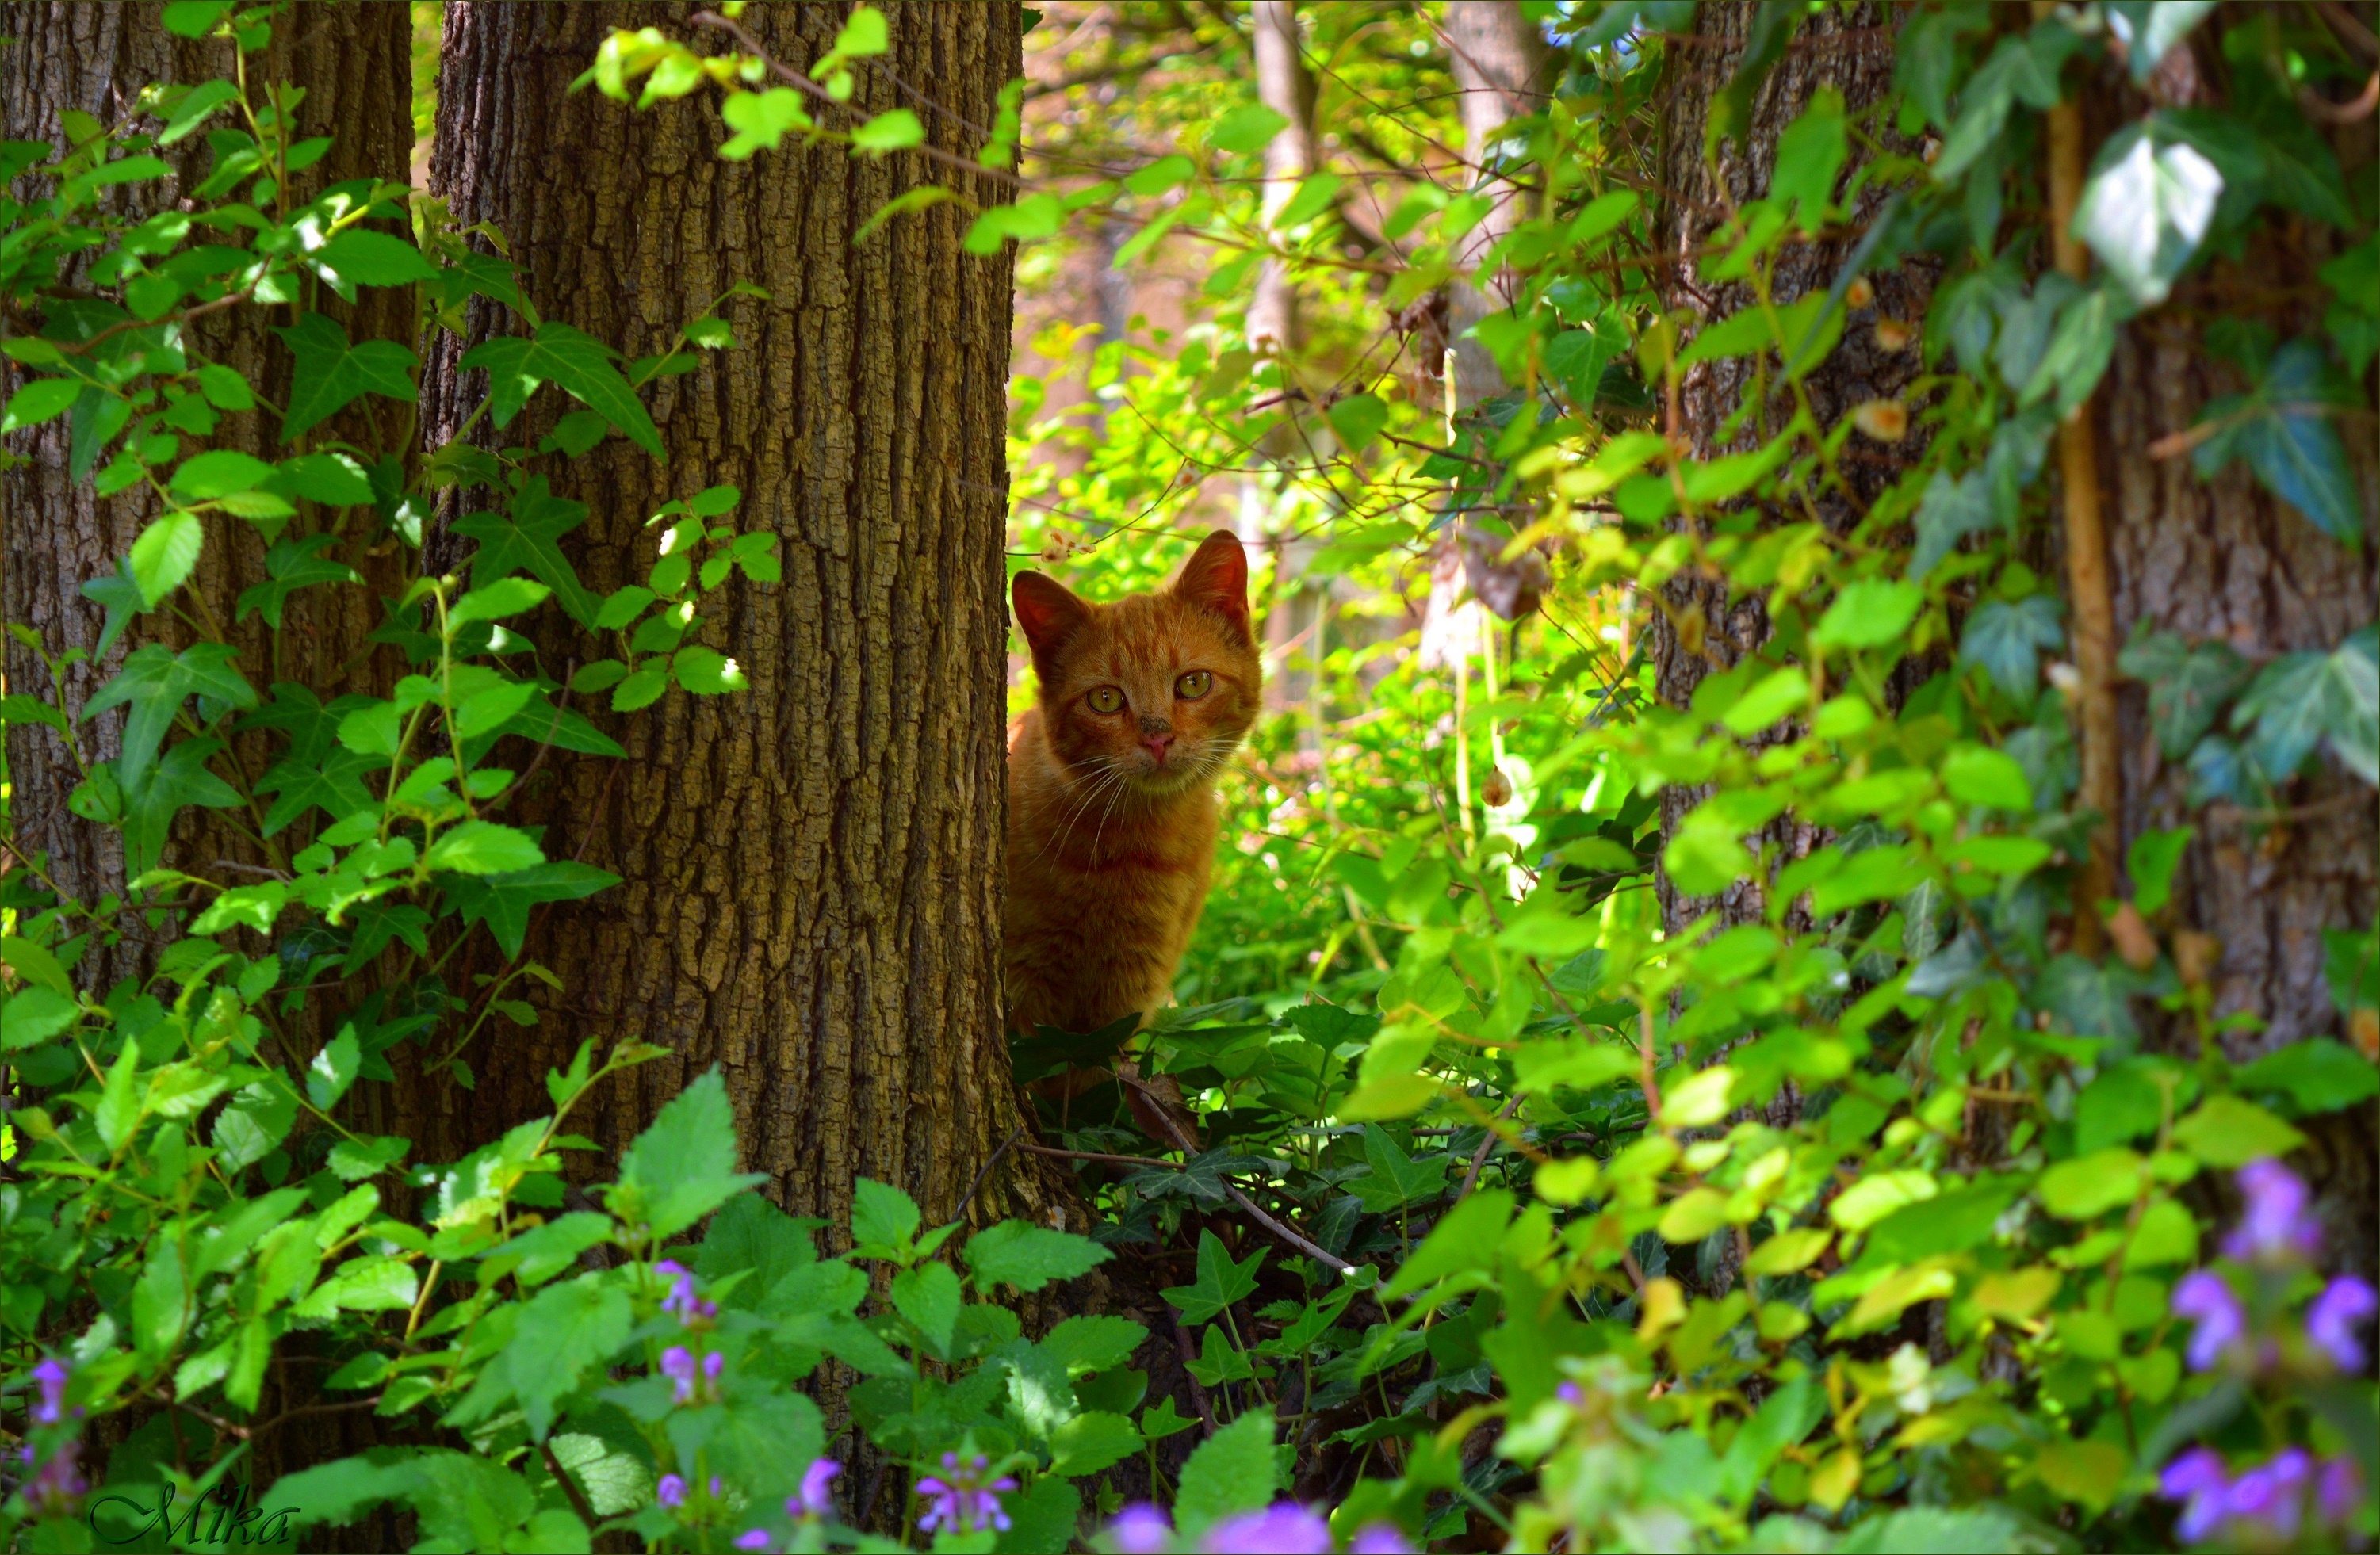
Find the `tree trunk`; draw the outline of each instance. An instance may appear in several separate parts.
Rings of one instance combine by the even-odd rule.
[[[1822,86],[1837,88],[1854,115],[1891,89],[1893,42],[1876,6],[1825,10],[1810,17],[1753,98],[1748,127],[1705,156],[1705,128],[1714,98],[1736,73],[1756,6],[1724,3],[1702,6],[1694,35],[1672,50],[1664,93],[1662,181],[1668,192],[1658,235],[1671,261],[1662,274],[1669,306],[1692,308],[1703,328],[1730,316],[1752,299],[1746,283],[1706,284],[1697,256],[1736,204],[1767,194],[1779,138]],[[1770,628],[1764,599],[1756,592],[1730,601],[1727,585],[1688,569],[1662,588],[1649,644],[1659,695],[1669,705],[1684,706],[1706,674],[1730,668],[1767,642]],[[1921,369],[1916,350],[1887,354],[1876,344],[1873,320],[1922,319],[1931,295],[1934,267],[1917,261],[1875,277],[1872,306],[1853,311],[1836,353],[1804,380],[1819,423],[1829,428],[1864,400],[1897,397]],[[1683,377],[1671,436],[1682,438],[1697,460],[1762,444],[1778,423],[1759,415],[1727,446],[1718,440],[1720,424],[1736,409],[1753,376],[1751,357],[1694,366]],[[1657,882],[1665,922],[1672,930],[1715,910],[1723,926],[1761,920],[1766,883],[1746,878],[1715,898],[1683,897],[1663,871]],[[1852,246],[1840,240],[1787,247],[1777,258],[1772,299],[1780,306],[1831,285]],[[1853,450],[1843,463],[1863,500],[1872,500],[1899,474],[1900,460],[1888,452]],[[1821,842],[1815,829],[1788,816],[1763,833],[1790,861]],[[1712,790],[1703,786],[1665,790],[1661,810],[1665,835]],[[1830,528],[1848,529],[1856,514],[1831,493],[1815,504]],[[1856,215],[1869,216],[1884,197],[1872,191]]]
[[[1454,259],[1458,268],[1472,271],[1466,283],[1457,283],[1451,296],[1449,333],[1456,354],[1459,403],[1466,408],[1507,387],[1490,354],[1465,331],[1511,303],[1495,275],[1475,272],[1485,255],[1521,222],[1526,192],[1488,172],[1489,160],[1507,122],[1542,111],[1552,86],[1553,57],[1542,35],[1523,6],[1501,0],[1448,0],[1444,26],[1469,160],[1477,187],[1495,197],[1495,206],[1461,245]]]
[[[157,6],[0,5],[0,133],[64,148],[61,111],[77,108],[120,130],[134,121],[137,94],[150,82],[193,82],[234,74],[231,42],[178,40],[163,30]],[[0,620],[33,626],[54,655],[97,646],[104,612],[79,592],[85,582],[109,574],[158,509],[143,486],[103,500],[69,477],[66,420],[10,435],[6,450],[28,461],[0,474],[6,543],[0,545]],[[247,62],[253,91],[285,79],[304,90],[298,136],[334,135],[326,158],[295,180],[299,199],[340,180],[370,176],[403,180],[411,144],[409,13],[400,5],[311,7],[277,18],[273,42]],[[15,832],[29,852],[47,855],[52,876],[67,894],[91,901],[125,885],[121,836],[70,815],[65,801],[80,776],[60,736],[39,725],[11,724],[6,735]],[[332,695],[372,690],[350,657],[376,622],[377,601],[361,590],[305,590],[289,603],[279,673]],[[292,358],[266,334],[274,314],[248,306],[203,319],[192,331],[199,354],[234,368],[276,403],[285,403]],[[228,623],[240,588],[263,577],[263,539],[252,525],[214,516],[191,587]],[[183,645],[188,635],[166,614],[140,621],[103,655],[66,671],[66,708],[74,715],[142,640]],[[217,860],[260,862],[236,836],[194,810],[183,814],[166,862],[206,874]],[[410,338],[411,299],[398,289],[366,289],[353,309],[326,299],[357,338]],[[208,162],[202,136],[165,151],[180,176],[167,184],[122,186],[105,192],[112,209],[133,217],[198,180]],[[271,457],[285,452],[270,410],[228,414],[210,443]],[[78,969],[99,990],[141,970],[147,946],[133,941],[94,953]],[[395,557],[373,558],[358,524],[338,553],[386,596],[403,588]],[[334,435],[371,448],[394,434],[353,407],[310,435],[316,444]],[[125,713],[112,710],[77,731],[87,756],[103,760],[117,753]],[[242,668],[261,691],[271,678],[261,621],[254,619],[236,635]],[[12,640],[5,646],[8,688],[50,696],[39,661]],[[11,367],[3,393],[22,380]]]
[[[880,159],[795,144],[729,163],[715,102],[700,96],[642,112],[571,87],[611,27],[657,26],[699,43],[690,6],[473,4],[447,7],[432,186],[463,226],[489,220],[506,235],[535,305],[631,356],[662,351],[729,285],[754,283],[770,295],[728,307],[739,344],[646,396],[671,456],[664,467],[618,440],[549,473],[591,516],[566,542],[583,580],[599,594],[644,578],[655,553],[645,521],[663,502],[725,482],[743,493],[731,524],[779,536],[784,582],[722,590],[700,636],[745,667],[751,690],[718,701],[672,697],[630,720],[586,705],[629,749],[625,763],[549,753],[523,820],[546,826],[546,850],[616,872],[625,884],[533,924],[526,954],[559,972],[565,991],[536,993],[542,1023],[471,1051],[475,1092],[437,1075],[403,1074],[411,1136],[440,1160],[549,1106],[541,1079],[582,1041],[650,1040],[674,1051],[599,1099],[583,1127],[609,1150],[625,1144],[666,1099],[711,1064],[728,1077],[747,1166],[771,1174],[785,1208],[844,1222],[859,1175],[895,1184],[948,1218],[1021,1121],[1002,1035],[999,962],[1004,789],[1003,388],[1010,356],[1011,260],[960,250],[967,218],[954,203],[900,217],[857,243],[858,225],[901,191],[933,180],[990,204],[1001,187],[905,152]],[[972,160],[1021,61],[1016,7],[892,5],[890,53],[859,67],[854,110],[917,109],[935,148]],[[804,73],[832,45],[844,6],[769,6],[743,18],[778,62]],[[1011,1151],[965,1211],[1062,1220],[1064,1201]],[[433,444],[486,390],[478,372],[441,382]],[[541,645],[554,667],[611,651],[559,624]],[[562,407],[550,392],[504,439],[532,441]],[[513,328],[482,307],[474,333]]]
[[[1268,227],[1314,167],[1313,120],[1317,91],[1302,58],[1299,23],[1294,0],[1255,0],[1250,10],[1258,100],[1287,121],[1266,145],[1262,209]],[[1291,363],[1301,341],[1295,284],[1284,263],[1269,258],[1259,267],[1247,315],[1245,333],[1251,350],[1275,353],[1283,362],[1282,390],[1291,388]]]

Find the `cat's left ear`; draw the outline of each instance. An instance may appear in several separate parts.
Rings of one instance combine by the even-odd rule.
[[[1254,640],[1247,597],[1248,563],[1241,540],[1232,531],[1219,529],[1210,534],[1188,560],[1173,586],[1175,596],[1229,622],[1245,641],[1252,645]]]

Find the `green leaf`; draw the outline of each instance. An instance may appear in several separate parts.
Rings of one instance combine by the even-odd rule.
[[[1812,643],[1828,646],[1874,647],[1903,638],[1924,601],[1923,592],[1912,584],[1897,580],[1866,579],[1847,585],[1828,608],[1811,634]]]
[[[657,460],[666,457],[658,431],[635,392],[613,364],[613,356],[600,342],[565,324],[549,321],[539,326],[533,338],[502,337],[486,342],[465,355],[458,365],[465,369],[483,366],[490,373],[492,418],[498,428],[507,426],[540,383],[552,381],[601,415]]]
[[[2088,1221],[2133,1200],[2139,1194],[2145,1174],[2143,1160],[2129,1148],[2115,1147],[2060,1162],[2045,1172],[2035,1186],[2035,1193],[2047,1211],[2064,1220]]]
[[[2317,741],[2326,741],[2344,765],[2367,783],[2380,783],[2380,629],[2366,626],[2331,653],[2289,654],[2265,666],[2234,706],[2231,720],[2236,729],[2254,724],[2247,751],[2270,781],[2277,783],[2297,773]]]
[[[343,1097],[359,1073],[362,1060],[360,1046],[351,1028],[344,1029],[315,1057],[308,1068],[306,1082],[310,1100],[317,1109],[327,1112]]]
[[[1108,1249],[1082,1236],[1006,1220],[975,1235],[965,1246],[965,1256],[978,1290],[988,1295],[1003,1283],[1029,1294],[1052,1283],[1079,1276],[1111,1257]]]
[[[299,497],[328,506],[363,506],[374,504],[375,497],[368,473],[353,456],[337,452],[298,455],[282,461],[275,477],[264,483],[266,488],[285,496]]]
[[[336,534],[320,534],[298,540],[283,539],[273,546],[264,559],[269,580],[242,591],[237,601],[235,621],[245,621],[251,613],[261,613],[269,626],[279,629],[287,597],[298,589],[320,584],[362,582],[361,576],[347,565],[321,554],[339,543]]]
[[[5,416],[0,416],[0,435],[45,422],[66,413],[87,386],[82,380],[69,378],[35,379],[18,391],[7,402]]]
[[[1345,1185],[1372,1213],[1392,1214],[1435,1199],[1444,1192],[1449,1167],[1446,1152],[1433,1152],[1418,1161],[1407,1156],[1386,1129],[1374,1123],[1364,1127],[1364,1157],[1370,1169],[1368,1175],[1350,1179]]]
[[[854,128],[850,134],[854,150],[882,153],[921,145],[925,139],[924,127],[915,114],[905,108],[895,108],[876,115]]]
[[[2132,885],[2134,905],[2142,913],[2154,915],[2169,901],[2172,877],[2194,833],[2194,828],[2184,826],[2168,830],[2146,828],[2135,838],[2127,852],[2126,870]]]
[[[2135,125],[2112,135],[2096,159],[2073,218],[2073,235],[2089,245],[2140,306],[2161,303],[2207,232],[2225,182],[2212,162],[2193,147],[2178,142],[2159,146],[2149,127]]]
[[[1066,1367],[1070,1374],[1105,1372],[1126,1363],[1148,1337],[1148,1330],[1137,1322],[1121,1317],[1098,1315],[1071,1317],[1062,1320],[1038,1342],[1040,1349]]]
[[[1278,1489],[1279,1460],[1274,1451],[1275,1419],[1271,1407],[1263,1405],[1246,1412],[1198,1445],[1180,1471],[1173,1515],[1184,1539],[1195,1539],[1215,1523],[1236,1513],[1269,1506]]]
[[[69,975],[57,957],[45,947],[20,935],[0,935],[0,960],[16,972],[20,981],[40,985],[70,1001],[77,995]]]
[[[896,1273],[888,1292],[895,1310],[919,1332],[929,1351],[938,1358],[948,1359],[964,1296],[957,1273],[946,1264],[931,1260]]]
[[[1292,196],[1274,216],[1270,224],[1277,230],[1293,229],[1330,211],[1344,181],[1337,174],[1318,172],[1305,178]]]
[[[1844,97],[1838,88],[1823,87],[1814,93],[1807,108],[1779,135],[1767,199],[1781,207],[1798,210],[1798,224],[1806,232],[1815,232],[1824,226],[1837,176],[1848,154]]]
[[[2193,468],[2209,479],[2237,458],[2245,457],[2261,483],[2333,538],[2351,548],[2360,547],[2364,528],[2360,497],[2343,445],[2326,410],[2329,397],[2324,352],[2316,344],[2301,338],[2280,347],[2252,396],[2228,396],[2209,404],[2203,422],[2222,428],[2192,451]]]
[[[2380,1068],[2335,1040],[2317,1039],[2291,1044],[2265,1055],[2237,1071],[2234,1079],[2242,1090],[2279,1091],[2289,1096],[2301,1114],[2347,1109],[2380,1092]],[[0,1039],[0,1046],[11,1045]]]
[[[2015,602],[1988,600],[1969,618],[1961,648],[1961,660],[1983,667],[1998,685],[2011,697],[2029,704],[2037,686],[2039,653],[2059,647],[2064,639],[2055,599],[2046,595],[2034,595]]]
[[[2206,1164],[2225,1169],[2236,1168],[2256,1159],[2283,1157],[2306,1143],[2302,1133],[2266,1110],[2234,1095],[2220,1094],[2208,1097],[2191,1115],[2179,1122],[2173,1132],[2175,1142]]]
[[[433,278],[438,273],[415,246],[392,235],[358,228],[349,228],[307,257],[315,264],[335,272],[339,278],[352,283],[377,286],[407,284]]]
[[[678,649],[673,657],[671,668],[679,684],[691,693],[701,694],[717,694],[748,689],[749,681],[735,660],[701,645],[689,645]]]
[[[1210,1231],[1201,1230],[1197,1251],[1196,1278],[1191,1284],[1161,1290],[1161,1296],[1182,1313],[1184,1322],[1194,1324],[1211,1320],[1230,1306],[1252,1294],[1257,1287],[1257,1272],[1267,1255],[1261,1246],[1244,1261],[1234,1260],[1220,1239]]]
[[[1138,1453],[1144,1440],[1125,1416],[1090,1410],[1061,1424],[1050,1433],[1050,1443],[1054,1459],[1049,1473],[1069,1478],[1092,1474],[1109,1467]]]
[[[708,1069],[667,1104],[622,1157],[618,1185],[612,1190],[615,1214],[628,1211],[658,1238],[666,1239],[686,1229],[737,1193],[767,1180],[765,1174],[736,1174],[737,1139],[734,1115],[717,1067]]]
[[[889,50],[889,30],[883,12],[865,5],[856,5],[833,42],[832,54],[848,57],[880,56]]]
[[[176,816],[184,807],[231,808],[242,802],[237,790],[206,768],[208,760],[225,748],[222,740],[211,739],[182,740],[136,782],[121,782],[127,872],[136,876],[156,866]]]
[[[295,367],[286,414],[282,422],[282,442],[289,443],[366,392],[409,403],[418,398],[411,372],[420,365],[414,353],[395,342],[375,340],[351,346],[345,328],[323,313],[308,312],[295,325],[274,331],[292,353]]]
[[[1327,408],[1326,416],[1343,451],[1351,456],[1361,453],[1377,440],[1388,419],[1388,405],[1377,396],[1369,393],[1355,393],[1340,400]]]
[[[0,1052],[19,1050],[46,1043],[72,1026],[78,1016],[78,1007],[71,998],[44,985],[21,988],[0,1007]]]
[[[232,709],[255,706],[255,692],[233,666],[236,651],[220,644],[199,643],[176,656],[162,645],[149,644],[128,657],[117,675],[84,704],[84,719],[120,705],[130,706],[115,766],[117,779],[128,791],[140,786],[185,698],[194,695]]]
[[[440,835],[431,847],[426,860],[429,869],[480,876],[519,873],[546,862],[536,842],[518,829],[486,821],[473,820],[461,823]]]
[[[552,590],[543,584],[518,577],[505,577],[462,596],[448,612],[449,626],[459,626],[472,621],[499,619],[529,610],[552,596]]]
[[[1207,142],[1216,150],[1245,154],[1261,153],[1275,135],[1289,125],[1289,118],[1269,107],[1259,104],[1245,104],[1226,114],[1211,127]]]
[[[554,1422],[557,1401],[576,1390],[591,1375],[600,1377],[614,1354],[626,1343],[635,1320],[628,1296],[604,1273],[589,1272],[541,1290],[523,1310],[516,1332],[503,1358],[516,1397],[519,1400],[532,1440],[543,1440]]]
[[[2172,633],[2158,633],[2137,638],[2119,654],[2119,668],[2127,675],[2147,684],[2150,725],[2168,761],[2183,757],[2214,725],[2220,712],[2251,680],[2252,669],[2236,651],[2218,639],[2192,645]]]
[[[1950,795],[1962,802],[2021,814],[2031,813],[2034,799],[2022,765],[2003,752],[1982,745],[1962,745],[1954,749],[1942,764],[1941,778]]]
[[[296,1119],[297,1097],[277,1077],[244,1087],[217,1118],[212,1127],[212,1143],[219,1152],[217,1163],[225,1173],[235,1173],[261,1160],[278,1146]]]
[[[128,1041],[106,1074],[97,1105],[92,1110],[92,1121],[103,1144],[111,1156],[120,1152],[135,1133],[141,1116],[141,1092],[136,1084],[140,1055],[139,1043]]]
[[[570,619],[583,626],[592,624],[601,607],[597,598],[581,585],[574,566],[560,549],[559,538],[586,522],[587,505],[553,496],[546,476],[532,476],[513,497],[511,519],[485,512],[468,514],[453,524],[453,532],[479,542],[471,561],[471,578],[475,587],[483,587],[508,574],[526,572],[549,586]]]
[[[914,1200],[896,1187],[863,1176],[855,1181],[855,1195],[850,1231],[856,1247],[899,1248],[909,1247],[923,1218]]]
[[[1505,1226],[1511,1220],[1514,1200],[1512,1192],[1504,1189],[1485,1189],[1469,1195],[1449,1211],[1398,1270],[1382,1295],[1387,1300],[1412,1294],[1446,1276],[1471,1269],[1492,1267]]]
[[[533,910],[547,902],[580,899],[618,884],[620,877],[591,866],[564,860],[501,874],[447,876],[439,882],[449,910],[456,913],[466,926],[484,921],[507,959],[519,956]]]
[[[197,514],[176,508],[148,525],[135,540],[127,558],[128,572],[148,608],[153,609],[178,589],[195,569],[203,543],[203,525]]]

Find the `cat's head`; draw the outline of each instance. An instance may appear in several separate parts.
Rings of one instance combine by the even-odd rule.
[[[1220,769],[1258,716],[1262,672],[1247,604],[1247,561],[1239,539],[1220,529],[1205,539],[1167,588],[1102,605],[1085,600],[1050,578],[1029,571],[1014,578],[1012,600],[1039,677],[1043,721],[1053,750],[1081,778],[1112,775],[1129,788],[1152,795],[1177,791],[1209,779]]]

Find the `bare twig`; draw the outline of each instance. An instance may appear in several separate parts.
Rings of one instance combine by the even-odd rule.
[[[1329,1253],[1257,1206],[1253,1199],[1227,1179],[1222,1184],[1228,1195],[1249,1215],[1274,1236],[1301,1253],[1344,1275],[1354,1275],[1356,1267]],[[1190,1156],[1198,1153],[1196,1147],[1182,1136],[1178,1127],[1160,1106],[1152,1104],[1150,1111],[1162,1125],[1173,1146]],[[1121,1081],[1140,1091],[1155,1103],[1156,1099],[1151,1089],[1136,1077],[1118,1076]]]

